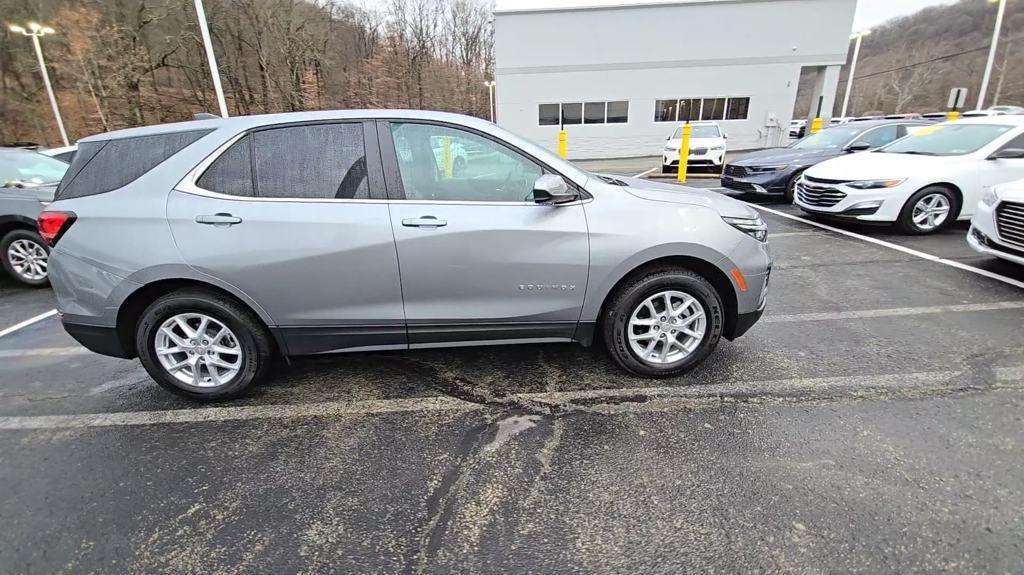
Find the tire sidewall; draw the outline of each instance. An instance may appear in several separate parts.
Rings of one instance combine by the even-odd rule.
[[[802,170],[801,172],[797,172],[792,175],[787,182],[786,189],[783,195],[783,203],[790,204],[794,203],[796,189],[796,183],[802,174]]]
[[[908,234],[921,235],[936,233],[946,228],[956,220],[960,212],[960,208],[956,196],[949,189],[939,186],[928,186],[912,194],[902,209],[897,223],[900,230]],[[931,230],[923,230],[917,227],[912,218],[914,206],[925,196],[937,193],[945,195],[950,204],[950,211],[943,223]]]
[[[190,398],[212,401],[227,399],[237,396],[250,386],[260,370],[262,358],[259,347],[251,330],[234,311],[223,305],[214,298],[207,298],[200,295],[171,294],[154,302],[142,315],[135,330],[135,345],[140,361],[150,375],[161,387]],[[157,330],[169,318],[180,313],[203,313],[220,321],[234,333],[242,351],[242,369],[230,383],[214,388],[201,388],[183,384],[167,372],[160,363],[155,352],[155,338]]]
[[[49,265],[47,268],[47,276],[41,280],[30,280],[23,277],[15,271],[12,264],[8,258],[8,248],[15,241],[22,239],[29,240],[43,248],[49,258],[50,252],[50,248],[44,240],[35,232],[25,229],[19,229],[9,232],[0,239],[0,261],[5,272],[9,275],[16,281],[23,285],[31,287],[45,287],[50,285],[49,278]]]
[[[653,377],[665,377],[686,372],[702,362],[716,347],[724,328],[723,307],[719,296],[708,283],[697,277],[687,274],[655,274],[633,285],[618,302],[617,308],[611,311],[606,319],[609,323],[606,334],[617,360],[629,371],[638,375]],[[681,291],[695,298],[703,308],[707,319],[705,333],[697,349],[682,361],[666,366],[650,364],[641,360],[632,349],[627,337],[628,322],[633,312],[640,303],[654,294],[669,290]]]

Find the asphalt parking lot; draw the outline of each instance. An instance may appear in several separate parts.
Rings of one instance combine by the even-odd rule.
[[[722,343],[708,361],[684,378],[654,381],[629,378],[601,350],[560,344],[365,354],[299,359],[276,368],[270,382],[242,401],[210,407],[188,404],[160,390],[136,363],[89,354],[74,344],[52,316],[0,337],[0,573],[315,573],[666,573],[701,572],[1020,573],[1024,567],[1024,344],[1023,271],[1009,264],[977,256],[964,242],[965,225],[928,238],[906,238],[883,228],[824,229],[792,218],[794,207],[764,204],[776,264],[767,315],[744,338]],[[53,308],[50,291],[26,290],[0,279],[0,330]],[[643,159],[585,166],[626,175],[641,174]],[[716,187],[717,181],[703,178],[694,185]]]

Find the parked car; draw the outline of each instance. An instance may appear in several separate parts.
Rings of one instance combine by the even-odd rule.
[[[879,148],[907,135],[908,131],[930,125],[920,121],[882,121],[851,123],[827,128],[785,148],[768,149],[750,153],[731,162],[725,167],[721,181],[723,187],[734,191],[781,196],[786,202],[792,202],[797,180],[804,170],[820,162],[850,153]]]
[[[807,119],[793,119],[789,125],[788,134],[790,138],[801,138],[805,136],[807,127]]]
[[[968,243],[975,251],[1024,265],[1024,179],[991,187],[983,196],[971,221],[971,227],[967,236]]]
[[[886,115],[878,114],[876,115],[867,115],[854,118],[851,122],[860,122],[881,120],[886,119]]]
[[[722,336],[730,340],[745,333],[764,311],[771,262],[765,224],[750,206],[714,192],[587,173],[542,148],[483,120],[436,111],[361,110],[246,116],[130,129],[85,138],[51,206],[38,217],[43,236],[52,244],[51,277],[65,330],[87,348],[113,357],[137,357],[159,385],[194,399],[219,399],[238,395],[260,378],[273,355],[293,356],[350,350],[400,349],[475,344],[576,341],[589,346],[598,330],[615,360],[632,374],[648,377],[680,375],[706,359]],[[444,177],[439,171],[431,140],[440,135],[470,150],[466,177]],[[121,162],[125,148],[133,151],[133,162]]]
[[[77,145],[72,145],[63,147],[44,149],[38,151],[42,154],[57,159],[66,163],[70,164],[77,150]]]
[[[964,112],[961,114],[961,118],[983,117],[1002,116],[1007,114],[1005,112],[991,109],[985,110],[973,110]]]
[[[36,231],[36,218],[46,205],[53,200],[56,185],[68,168],[67,164],[32,151],[0,148],[0,264],[6,273],[22,284],[33,287],[42,287],[48,285],[48,269],[49,247]]]
[[[903,113],[901,114],[894,114],[886,115],[884,119],[922,119],[922,114],[916,113]]]
[[[969,219],[986,190],[995,185],[1024,177],[1024,115],[965,119],[928,126],[875,152],[839,157],[819,164],[807,170],[797,184],[795,202],[803,211],[813,214],[862,222],[895,223],[904,233],[915,234],[935,233],[958,219]]]
[[[922,118],[927,120],[936,121],[945,121],[948,116],[948,112],[930,112],[922,114]]]
[[[852,117],[831,117],[828,123],[829,126],[841,125],[849,123],[855,119]]]
[[[716,122],[691,122],[690,150],[688,158],[688,166],[719,167],[724,162],[727,136]],[[683,126],[678,126],[668,139],[662,154],[662,172],[667,173],[678,170],[679,158],[679,151],[681,144]]]
[[[1012,105],[997,105],[989,108],[989,110],[999,112],[1005,114],[1024,114],[1024,107]]]

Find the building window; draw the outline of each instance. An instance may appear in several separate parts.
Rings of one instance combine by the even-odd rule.
[[[628,101],[617,101],[605,102],[597,102],[550,104],[540,104],[538,108],[538,124],[544,126],[565,124],[569,125],[580,124],[628,123]]]
[[[559,125],[560,109],[560,104],[539,104],[539,125]]]
[[[729,98],[728,101],[726,120],[745,120],[748,116],[749,102],[750,98],[746,97],[741,98]]]
[[[607,103],[607,123],[628,123],[628,101],[613,101]]]
[[[742,120],[747,119],[749,104],[749,97],[727,98],[722,97],[718,98],[691,98],[676,100],[656,100],[654,122],[679,122],[705,120]]]
[[[596,124],[605,123],[605,102],[589,102],[584,104],[584,124]]]

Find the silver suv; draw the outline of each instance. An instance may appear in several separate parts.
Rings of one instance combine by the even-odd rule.
[[[160,386],[191,398],[210,400],[237,396],[259,379],[273,356],[507,343],[576,341],[589,346],[599,333],[613,356],[626,370],[641,376],[671,376],[692,369],[711,353],[722,336],[730,340],[746,332],[763,313],[771,261],[765,224],[749,206],[716,193],[587,173],[529,142],[479,119],[437,112],[360,110],[240,117],[152,126],[84,138],[52,205],[39,218],[39,230],[52,246],[51,275],[65,329],[88,349],[121,358],[137,357]]]

